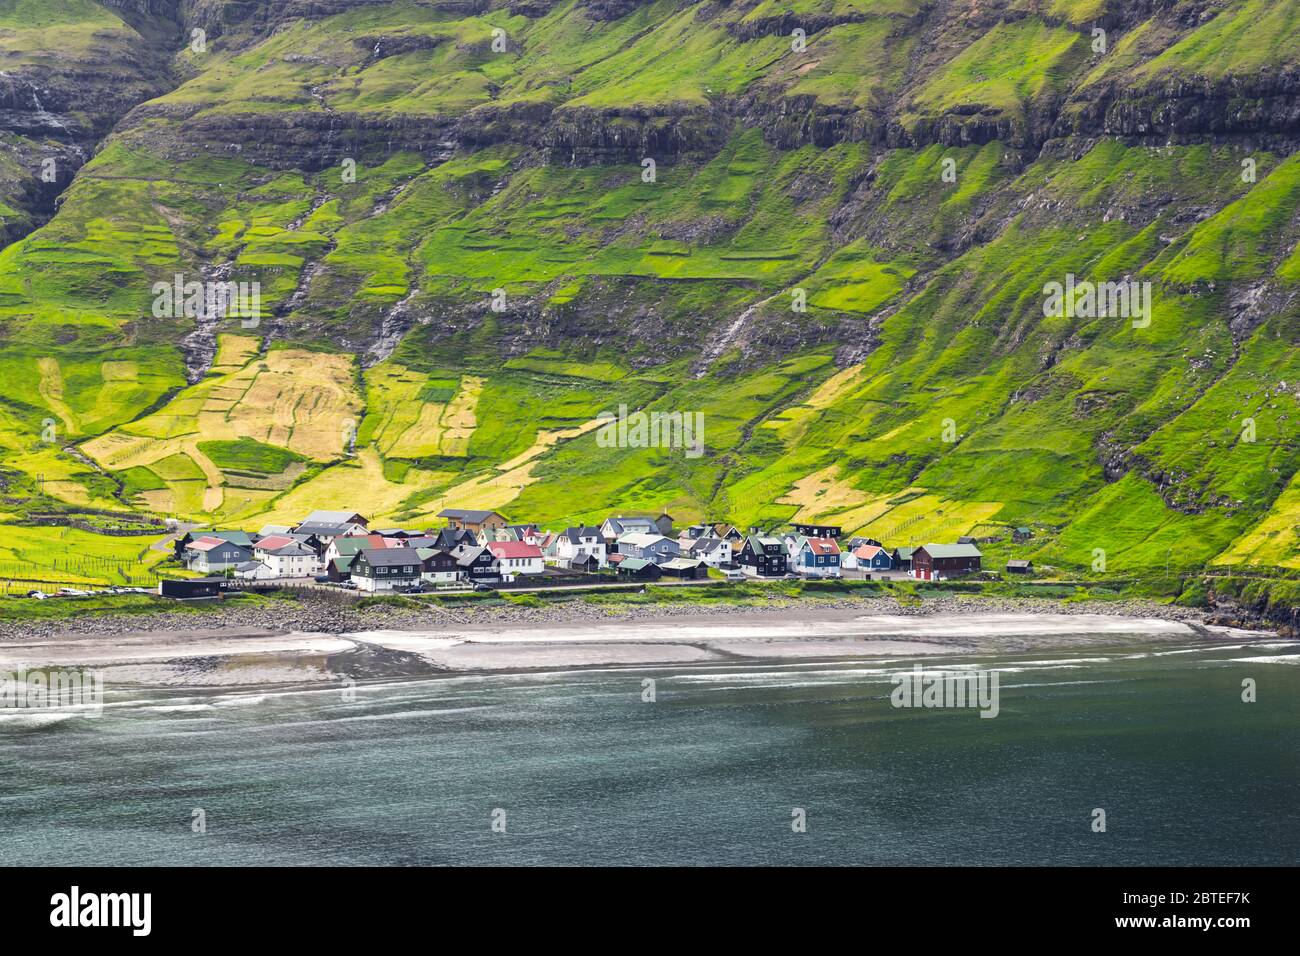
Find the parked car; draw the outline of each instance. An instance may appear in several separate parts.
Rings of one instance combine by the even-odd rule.
[[[321,574],[314,577],[315,583],[329,583],[330,579],[328,574]]]
[[[44,592],[37,590],[31,590],[26,593],[26,597],[42,600],[48,599],[51,596]]]
[[[355,590],[359,587],[354,581],[346,581],[340,582],[339,587],[344,589]]]
[[[480,582],[473,584],[473,591],[492,591],[496,589],[493,586]]]
[[[744,580],[746,576],[743,570],[737,569],[732,569],[724,571],[724,578],[729,581]]]
[[[76,597],[89,596],[90,592],[69,587],[63,587],[58,589],[58,594],[64,596]]]
[[[400,589],[400,592],[407,594],[422,593],[424,589],[418,585],[412,585]]]

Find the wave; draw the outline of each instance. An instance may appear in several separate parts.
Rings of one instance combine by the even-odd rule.
[[[92,716],[87,714],[64,710],[51,710],[49,711],[33,711],[6,713],[0,713],[0,726],[6,729],[27,727],[36,728],[59,724],[78,716]]]
[[[206,703],[200,704],[176,704],[141,707],[144,711],[154,713],[175,713],[198,712],[210,711],[214,709],[214,705]]]

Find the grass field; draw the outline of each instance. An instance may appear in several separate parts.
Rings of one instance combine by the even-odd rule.
[[[160,535],[109,536],[67,527],[41,527],[19,526],[0,523],[0,579],[6,594],[21,594],[32,588],[89,585],[151,585],[156,582],[155,569],[171,553],[149,549],[150,545],[159,540]]]

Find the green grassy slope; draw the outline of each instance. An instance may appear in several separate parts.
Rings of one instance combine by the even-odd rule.
[[[633,4],[610,20],[579,0],[523,6],[368,2],[316,17],[226,11],[204,53],[175,45],[176,88],[132,111],[67,189],[52,221],[0,250],[0,329],[7,394],[0,407],[6,510],[131,509],[255,528],[318,507],[356,507],[388,523],[430,524],[442,506],[485,507],[556,525],[636,508],[757,525],[815,516],[901,544],[1033,528],[1016,553],[1063,567],[1123,570],[1233,562],[1298,567],[1296,286],[1300,281],[1300,179],[1289,91],[1259,80],[1300,57],[1278,33],[1300,4],[1225,0],[1195,19],[1170,2],[1136,14],[1111,0],[1008,0],[968,17],[920,0]],[[261,312],[254,322],[154,314],[155,286],[177,276],[260,282]],[[706,451],[603,447],[597,416],[619,408],[704,414]],[[1150,283],[1151,320],[1043,314],[1045,284],[1077,279]]]

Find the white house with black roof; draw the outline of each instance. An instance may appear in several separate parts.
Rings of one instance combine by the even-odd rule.
[[[558,535],[554,543],[554,563],[564,566],[572,566],[574,561],[580,561],[586,564],[587,557],[596,557],[598,568],[605,568],[608,564],[605,541],[600,528],[592,526],[579,526],[568,528]]]
[[[707,566],[716,568],[729,567],[733,562],[733,554],[731,542],[725,539],[710,536],[694,539],[683,553],[691,558],[703,561]]]
[[[254,552],[254,559],[266,565],[272,572],[272,576],[279,578],[301,577],[312,576],[320,573],[324,570],[325,562],[323,556],[314,549],[296,541],[289,541],[272,548],[264,548],[261,541]]]
[[[381,549],[369,549],[358,552],[350,567],[351,579],[360,590],[373,591],[393,590],[419,584],[423,571],[422,562],[417,551],[409,548],[385,548]]]
[[[607,550],[611,552],[618,550],[617,545],[617,540],[625,535],[634,533],[649,534],[660,534],[659,527],[653,519],[643,516],[621,516],[612,516],[605,519],[600,528],[601,534],[606,540]]]

